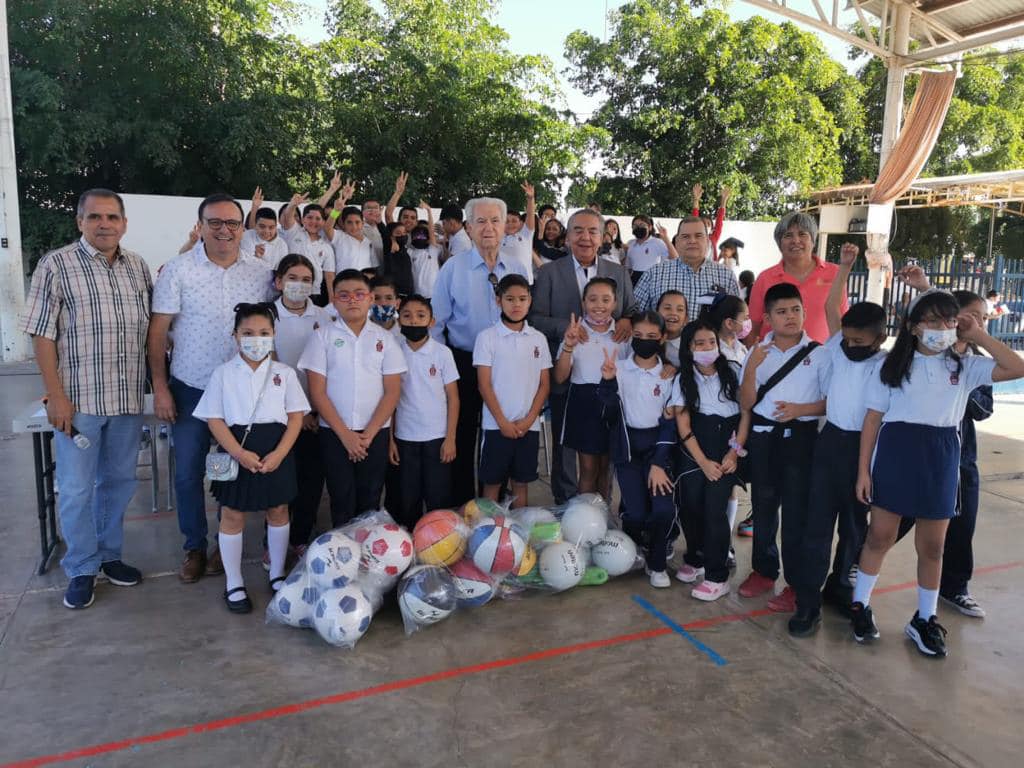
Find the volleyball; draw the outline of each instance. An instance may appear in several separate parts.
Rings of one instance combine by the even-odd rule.
[[[607,522],[606,511],[604,507],[584,497],[576,497],[570,501],[563,515],[561,522],[562,536],[565,541],[581,546],[592,546],[602,539],[607,529]]]
[[[373,612],[370,602],[355,585],[324,591],[313,610],[313,625],[322,638],[331,645],[351,647],[364,635],[370,624]]]
[[[476,566],[471,559],[464,559],[455,563],[450,570],[459,606],[474,607],[484,605],[494,596],[494,584],[490,577]]]
[[[594,545],[591,550],[591,556],[594,564],[604,569],[612,577],[625,574],[633,568],[637,560],[637,546],[630,537],[621,530],[609,529],[601,540]]]
[[[314,586],[321,590],[346,586],[358,576],[360,545],[348,536],[337,531],[323,533],[309,547],[306,554],[306,566],[310,575],[310,580]]]
[[[392,577],[400,575],[411,564],[413,553],[413,543],[407,532],[395,523],[376,525],[370,528],[362,546],[360,568],[367,573]]]
[[[436,623],[449,616],[455,609],[457,601],[456,589],[451,577],[445,568],[434,565],[419,565],[412,568],[403,576],[398,588],[398,602],[404,620],[415,625],[426,626]]]
[[[470,555],[477,567],[493,576],[502,577],[515,570],[521,562],[527,545],[519,527],[513,524],[509,518],[500,515],[493,518],[486,518],[476,525],[470,536],[468,547]]]
[[[436,510],[428,513],[416,523],[413,533],[413,544],[418,559],[421,563],[435,565],[450,565],[461,559],[466,549],[468,529],[462,518],[451,510]]]
[[[528,537],[532,539],[536,537],[533,531],[535,525],[558,523],[555,516],[549,509],[542,507],[524,507],[510,513],[517,523],[519,523]]]
[[[577,585],[582,579],[585,570],[578,551],[574,545],[568,542],[560,542],[546,546],[540,554],[540,576],[546,584],[558,591],[569,589]]]

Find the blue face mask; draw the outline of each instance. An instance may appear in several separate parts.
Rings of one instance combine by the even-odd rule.
[[[397,307],[394,306],[380,305],[375,304],[371,306],[371,319],[376,323],[381,324],[385,324],[395,319],[397,312]]]

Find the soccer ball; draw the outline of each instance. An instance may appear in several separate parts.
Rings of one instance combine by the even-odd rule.
[[[346,586],[358,576],[360,547],[353,539],[337,531],[332,531],[319,536],[308,548],[306,556],[306,564],[312,584],[322,590]]]
[[[562,591],[574,587],[582,580],[585,568],[577,548],[569,542],[560,542],[546,546],[540,554],[540,574],[543,581],[557,591]]]
[[[470,537],[468,548],[471,557],[478,568],[496,577],[502,577],[515,570],[521,563],[527,544],[519,526],[514,524],[509,518],[500,515],[493,518],[486,518],[476,525]]]
[[[450,570],[458,604],[464,607],[474,607],[486,604],[494,595],[495,590],[493,580],[475,565],[472,560],[467,558],[459,561],[452,566]]]
[[[281,587],[274,595],[268,609],[269,616],[278,619],[285,624],[294,627],[306,627],[311,626],[313,608],[320,596],[320,590],[311,585],[300,568],[296,568]]]
[[[373,611],[370,603],[357,586],[348,586],[329,590],[323,593],[313,609],[313,624],[320,636],[331,645],[352,647],[366,632],[371,622]]]
[[[442,565],[450,565],[462,558],[466,548],[468,529],[463,519],[451,510],[435,510],[427,514],[417,522],[413,532],[413,544],[419,561],[425,564]]]
[[[637,560],[637,546],[628,535],[621,530],[609,529],[601,540],[592,547],[591,554],[594,564],[604,569],[611,576],[617,576],[625,574],[633,568]]]
[[[411,568],[403,577],[398,588],[398,601],[403,618],[407,624],[426,626],[436,623],[447,617],[455,610],[457,597],[456,590],[451,577],[445,569],[438,566],[428,565],[422,565]]]
[[[576,497],[569,502],[561,521],[562,536],[564,540],[573,544],[589,547],[601,540],[607,529],[606,509],[585,497]]]
[[[406,570],[411,563],[413,554],[413,545],[409,534],[397,524],[389,523],[372,526],[362,544],[360,567],[362,571],[372,575],[396,577]]]

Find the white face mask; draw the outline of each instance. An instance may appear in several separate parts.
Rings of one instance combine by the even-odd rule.
[[[720,350],[699,350],[693,352],[692,355],[696,364],[703,366],[709,366],[714,364],[720,355]]]
[[[239,338],[239,347],[242,355],[254,362],[260,362],[266,358],[273,350],[273,337],[269,336],[248,336]]]
[[[936,353],[943,352],[957,342],[957,330],[954,328],[940,330],[926,329],[922,329],[921,342],[928,350]]]
[[[298,281],[288,281],[284,283],[283,292],[284,298],[292,302],[297,302],[306,300],[312,293],[312,284]]]

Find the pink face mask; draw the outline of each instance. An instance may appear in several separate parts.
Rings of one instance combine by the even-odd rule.
[[[695,363],[702,366],[709,366],[715,363],[721,353],[718,350],[700,350],[692,352]]]
[[[752,320],[748,317],[741,325],[740,329],[737,333],[737,338],[741,340],[746,338],[750,333],[752,329]]]

